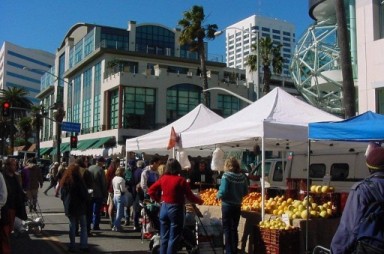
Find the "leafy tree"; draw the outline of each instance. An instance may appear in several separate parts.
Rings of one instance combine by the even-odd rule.
[[[25,89],[21,88],[13,87],[9,87],[6,89],[0,89],[0,103],[7,101],[11,103],[11,109],[12,107],[10,119],[6,119],[2,120],[5,121],[7,130],[4,138],[9,138],[11,151],[13,151],[14,147],[15,136],[17,132],[15,125],[15,121],[27,115],[27,111],[22,109],[30,110],[33,104],[27,97],[28,93]]]
[[[178,23],[182,28],[181,34],[179,39],[181,45],[188,45],[190,51],[194,52],[198,52],[200,60],[200,67],[202,72],[203,80],[203,90],[208,89],[208,81],[206,65],[206,55],[205,48],[204,39],[213,40],[215,37],[215,33],[219,27],[215,24],[204,24],[205,20],[205,16],[203,7],[194,5],[189,11],[184,11],[183,17]],[[203,104],[208,105],[208,96],[207,92],[203,92]]]
[[[33,131],[32,122],[32,118],[30,117],[22,117],[18,122],[18,124],[17,124],[22,136],[23,136],[24,144],[25,145],[29,145],[28,139],[32,136],[32,129]]]
[[[252,54],[247,57],[246,63],[249,67],[249,71],[252,72],[257,71],[259,67],[258,65],[258,57],[260,61],[259,65],[261,65],[263,69],[263,79],[264,83],[263,88],[263,93],[265,94],[269,93],[272,73],[281,74],[284,60],[281,54],[281,50],[282,44],[276,44],[272,41],[270,37],[263,37],[258,39],[258,44],[256,43],[251,45],[251,50],[259,54]],[[272,70],[270,69],[272,65]]]

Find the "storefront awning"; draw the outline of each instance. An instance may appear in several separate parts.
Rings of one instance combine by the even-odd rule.
[[[64,143],[60,145],[60,153],[62,153],[66,151],[69,151],[70,147],[69,143]],[[56,147],[51,151],[50,155],[55,155],[57,154],[57,150]]]
[[[77,150],[86,150],[100,140],[101,139],[85,139],[87,140],[83,140],[79,141],[79,143],[76,149]]]
[[[44,148],[41,148],[40,151],[40,155],[42,156],[50,153],[53,149],[53,147],[48,147]]]
[[[110,141],[113,137],[104,137],[96,140],[98,141],[96,142],[87,148],[88,149],[92,149],[101,148],[106,142]]]

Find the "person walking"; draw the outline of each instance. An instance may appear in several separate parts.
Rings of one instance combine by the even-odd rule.
[[[7,200],[7,198],[8,192],[7,194],[7,189],[3,175],[2,171],[0,171],[0,211],[5,204]],[[1,211],[0,213],[0,220],[1,218]]]
[[[84,181],[80,171],[80,166],[75,163],[69,165],[64,174],[61,180],[61,184],[60,195],[63,202],[65,214],[69,220],[69,236],[70,242],[68,252],[75,252],[76,248],[75,244],[76,228],[79,221],[80,223],[80,250],[85,252],[89,252],[88,246],[87,223],[86,215],[87,209],[87,205],[89,197],[87,188]]]
[[[116,217],[114,221],[114,225],[112,229],[112,231],[123,231],[121,224],[121,219],[123,218],[124,214],[124,208],[126,204],[126,197],[125,195],[128,190],[127,190],[124,177],[124,168],[120,167],[118,167],[115,172],[115,176],[112,181],[113,191],[113,197],[114,205],[116,209]]]
[[[221,199],[222,204],[221,208],[222,214],[222,219],[226,254],[238,253],[237,247],[238,245],[238,228],[241,212],[241,205],[243,197],[247,195],[248,191],[248,182],[246,176],[241,172],[240,165],[238,161],[235,157],[230,157],[226,159],[224,166],[224,174],[223,174],[217,195],[217,199]]]
[[[106,175],[107,186],[108,196],[107,200],[108,212],[107,210],[108,214],[111,228],[113,228],[114,224],[113,216],[114,210],[113,211],[114,205],[114,201],[113,196],[114,190],[113,192],[112,180],[115,176],[115,173],[120,164],[120,159],[118,158],[116,158],[112,160],[107,170]]]
[[[136,163],[137,168],[136,169],[133,173],[133,201],[133,208],[134,230],[139,230],[140,228],[140,223],[139,223],[141,215],[141,210],[140,201],[144,201],[144,194],[141,188],[140,183],[141,179],[141,175],[144,169],[145,165],[145,164],[144,160],[138,160]]]
[[[149,187],[159,179],[159,177],[158,168],[161,163],[161,161],[159,157],[156,156],[150,160],[150,165],[147,166],[143,171],[141,175],[141,179],[140,186],[144,194],[144,198],[146,198],[148,197],[147,192]]]
[[[60,183],[61,179],[64,174],[64,170],[65,171],[67,167],[67,163],[66,162],[62,162],[60,166],[58,168],[57,179],[57,183],[55,189],[55,197],[59,197],[60,189],[61,188]]]
[[[193,203],[203,204],[203,200],[193,194],[185,178],[180,175],[182,169],[180,163],[174,159],[169,159],[166,164],[165,172],[159,180],[152,184],[148,190],[148,194],[154,201],[161,202],[160,215],[160,234],[161,238],[160,249],[160,254],[172,254],[177,253],[178,244],[181,239],[184,225],[184,208],[186,200]]]
[[[358,242],[356,238],[359,228],[358,226],[363,217],[366,210],[370,204],[376,201],[381,201],[376,199],[374,193],[378,193],[382,198],[383,201],[384,196],[384,147],[376,147],[368,153],[366,160],[366,164],[370,173],[370,174],[367,178],[353,186],[350,191],[341,217],[339,225],[331,242],[331,254],[364,253],[357,251],[362,248],[368,249],[369,253],[384,253],[384,249],[383,246],[375,248],[370,246],[365,246],[363,242]]]
[[[10,241],[11,233],[14,227],[15,217],[19,217],[22,221],[27,219],[27,214],[25,208],[25,195],[22,189],[20,177],[16,172],[18,168],[16,159],[12,158],[7,158],[5,161],[4,169],[4,174],[3,174],[7,191],[7,199],[5,205],[1,208],[0,231],[0,253],[5,254],[11,254],[11,248]]]
[[[75,161],[76,164],[79,165],[80,169],[80,173],[84,181],[86,188],[87,188],[88,198],[86,201],[87,202],[86,207],[87,228],[87,232],[88,236],[92,236],[91,231],[91,224],[93,211],[91,203],[91,199],[93,194],[94,184],[93,177],[91,173],[87,170],[87,166],[85,162],[86,158],[82,157],[78,157]],[[75,231],[78,232],[78,231],[79,230]]]
[[[45,189],[44,193],[46,196],[48,192],[51,188],[55,188],[57,184],[57,176],[59,164],[60,163],[56,162],[50,167],[49,174],[50,172],[50,183],[46,190]]]
[[[106,179],[104,171],[104,165],[105,161],[104,157],[98,157],[96,164],[89,167],[88,170],[91,174],[93,178],[94,187],[93,188],[93,194],[91,200],[92,216],[92,220],[93,230],[100,230],[101,207],[103,203],[103,199],[107,197],[107,188]]]
[[[38,191],[39,187],[42,188],[43,184],[43,179],[40,167],[37,165],[36,158],[30,158],[27,162],[26,166],[22,169],[23,188],[26,193],[28,199],[28,203],[29,211],[37,211],[36,208],[38,196]]]

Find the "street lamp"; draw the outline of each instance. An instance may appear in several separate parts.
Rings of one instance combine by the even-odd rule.
[[[228,27],[224,29],[216,32],[214,33],[215,37],[219,36],[224,33],[224,31],[232,29],[233,30],[238,30],[243,32],[244,33],[257,36],[256,37],[256,46],[257,44],[256,51],[256,63],[257,67],[256,74],[256,99],[258,100],[260,97],[260,73],[259,68],[260,70],[259,61],[259,35],[258,31],[257,33],[246,30],[242,28],[234,27]],[[252,44],[252,40],[250,40],[250,44]],[[253,76],[252,79],[253,81]]]
[[[211,87],[213,88],[209,88],[202,91],[205,92],[207,92],[211,90],[219,90],[224,91],[246,102],[247,103],[251,104],[254,102],[250,100],[248,100],[248,99],[237,94],[231,91],[221,87]]]
[[[56,122],[56,162],[60,163],[61,155],[60,149],[61,141],[61,126],[65,113],[63,106],[63,102],[58,101],[56,96],[56,102],[49,108],[52,110],[57,110],[54,114],[54,119],[48,118],[50,120]],[[23,67],[23,70],[34,71],[38,71],[44,73],[46,73],[65,83],[69,84],[69,83],[52,72],[40,69],[34,69],[27,67]],[[39,140],[36,142],[38,143],[41,141]],[[41,135],[38,135],[38,139],[39,137]]]

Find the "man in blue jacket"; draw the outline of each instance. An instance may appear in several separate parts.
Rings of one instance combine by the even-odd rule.
[[[351,189],[337,230],[331,242],[331,253],[336,254],[342,254],[353,253],[357,245],[357,241],[356,237],[358,229],[358,226],[363,216],[365,211],[371,203],[375,201],[373,197],[371,188],[375,188],[380,195],[384,198],[384,147],[376,147],[367,156],[366,163],[371,174],[369,177],[370,185],[365,181],[355,184]],[[384,251],[380,253],[384,253]]]

